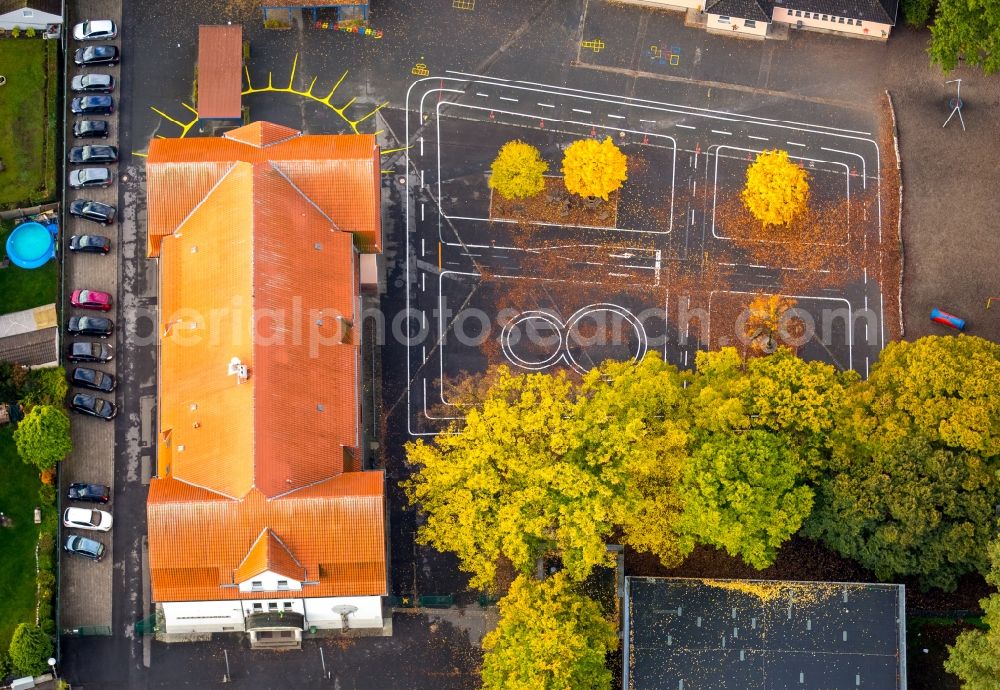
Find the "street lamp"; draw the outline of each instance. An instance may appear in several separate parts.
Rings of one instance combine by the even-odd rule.
[[[56,668],[57,661],[54,657],[50,657],[47,661],[48,665],[51,667],[53,676],[55,680],[59,680],[58,675]]]

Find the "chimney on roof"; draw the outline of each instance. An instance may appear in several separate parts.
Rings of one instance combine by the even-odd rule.
[[[233,357],[230,361],[228,367],[227,374],[231,376],[235,375],[237,378],[237,384],[241,384],[247,380],[249,376],[249,371],[247,366],[242,363],[239,357]]]

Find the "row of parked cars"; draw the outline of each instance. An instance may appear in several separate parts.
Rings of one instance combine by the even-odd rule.
[[[109,122],[102,119],[85,119],[89,116],[113,114],[116,80],[111,74],[87,72],[73,76],[69,90],[78,95],[71,100],[70,109],[77,118],[72,129],[74,138],[84,140],[106,139],[109,134]],[[113,186],[115,179],[110,165],[119,162],[118,147],[97,143],[83,143],[68,150],[68,186],[75,190],[98,189]],[[114,376],[90,366],[77,366],[70,372],[69,379],[72,386],[87,392],[73,392],[69,407],[75,412],[111,421],[118,412],[114,403],[97,394],[112,393],[117,385]],[[87,198],[77,198],[68,205],[68,213],[73,217],[104,226],[113,225],[118,217],[115,205]],[[106,315],[70,315],[67,324],[68,336],[105,339],[113,334],[114,324]],[[88,364],[106,363],[112,359],[112,347],[101,342],[78,341],[69,343],[67,359],[73,363]],[[112,45],[95,45],[79,48],[74,55],[75,64],[82,67],[117,64],[121,58],[118,48]],[[88,289],[77,289],[72,292],[70,302],[75,309],[108,313],[113,307],[112,296],[106,292]],[[118,36],[118,28],[112,20],[84,21],[74,27],[73,36],[78,41],[112,40]],[[69,249],[72,254],[108,255],[111,245],[109,237],[97,234],[77,234],[70,238]]]
[[[88,365],[106,363],[112,359],[112,348],[101,341],[113,334],[113,322],[104,316],[75,315],[68,317],[68,335],[97,338],[69,342],[67,354],[68,361],[79,365],[70,370],[69,381],[74,388],[69,407],[79,413],[109,420],[116,416],[115,404],[96,394],[114,392],[116,385],[115,376]],[[75,139],[90,141],[104,139],[109,135],[109,121],[88,117],[114,114],[115,78],[109,74],[88,72],[72,77],[69,89],[76,95],[69,105],[76,118],[72,130]],[[70,148],[68,155],[68,186],[75,190],[98,189],[113,186],[115,176],[108,165],[118,163],[118,149],[114,146],[84,143]],[[64,528],[90,533],[110,531],[114,522],[110,512],[92,507],[70,506],[63,511],[62,522]],[[115,205],[81,197],[72,201],[67,208],[71,216],[103,226],[113,225],[117,215]],[[106,314],[112,309],[112,296],[107,292],[78,288],[71,293],[70,306],[85,313]],[[79,48],[74,55],[75,64],[82,67],[117,64],[120,58],[118,48],[111,45],[94,45]],[[71,255],[108,255],[112,241],[105,235],[80,233],[70,236],[69,249]],[[63,545],[64,551],[98,561],[107,553],[105,544],[90,536],[67,533]],[[84,21],[73,28],[73,37],[78,41],[112,40],[117,37],[118,29],[113,20]],[[111,496],[110,487],[96,484],[75,483],[70,485],[67,497],[71,503],[107,504]]]

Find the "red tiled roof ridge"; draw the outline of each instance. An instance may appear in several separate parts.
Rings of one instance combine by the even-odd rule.
[[[338,224],[321,208],[317,205],[315,201],[305,194],[285,172],[275,165],[274,161],[268,161],[269,166],[288,183],[299,195],[319,212],[323,217],[327,219],[336,230],[342,231]]]
[[[284,143],[303,134],[300,130],[265,121],[256,121],[224,133],[224,138],[258,148],[263,148]]]
[[[219,187],[224,183],[231,173],[244,163],[241,161],[226,161],[231,163],[227,170],[220,177],[202,198],[177,225],[171,232],[171,234],[178,232],[212,196]]]

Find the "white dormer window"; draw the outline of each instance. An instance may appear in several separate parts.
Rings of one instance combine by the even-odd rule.
[[[258,591],[263,589],[263,582],[259,580],[255,580],[251,582],[251,589],[254,590],[258,590]]]
[[[289,589],[289,585],[288,580],[278,580],[277,583],[277,589],[281,590],[285,590]]]
[[[35,15],[32,9],[31,9],[26,8],[22,10],[22,16],[25,18],[31,18]]]

